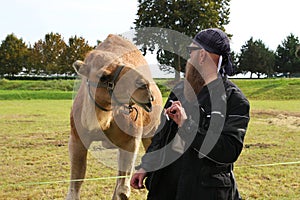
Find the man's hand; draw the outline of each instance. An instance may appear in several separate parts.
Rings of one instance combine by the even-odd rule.
[[[177,127],[181,127],[187,118],[187,116],[185,110],[182,106],[180,102],[181,101],[174,101],[170,107],[165,110],[166,114],[179,126]]]
[[[145,188],[145,185],[144,187],[143,182],[147,174],[147,172],[142,168],[141,168],[136,172],[134,173],[131,179],[130,184],[134,189],[141,189]]]

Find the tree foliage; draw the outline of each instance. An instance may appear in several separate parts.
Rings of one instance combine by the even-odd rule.
[[[33,47],[30,47],[30,51],[29,64],[27,67],[29,74],[39,74],[42,72],[46,71],[46,69],[44,63],[46,59],[43,53],[43,41],[41,40],[39,40],[35,43],[34,43]]]
[[[296,57],[300,58],[300,45],[297,45],[296,51],[295,56],[296,54]]]
[[[45,65],[45,70],[48,74],[59,73],[63,73],[63,68],[60,66],[63,66],[65,59],[63,56],[66,52],[67,46],[62,37],[60,34],[51,32],[50,34],[46,34],[45,37],[44,41],[42,43],[42,52],[41,52],[43,60],[43,64]]]
[[[286,38],[282,43],[281,45],[278,45],[276,52],[276,71],[284,74],[290,76],[295,73],[300,73],[300,58],[296,55],[300,53],[296,51],[298,47],[299,49],[299,39],[293,34],[289,34]]]
[[[262,74],[266,74],[270,77],[274,70],[274,66],[275,60],[274,53],[266,47],[262,40],[256,40],[254,41],[252,37],[251,37],[241,49],[241,53],[238,57],[238,67],[239,65],[238,71],[244,73],[250,72],[251,74],[251,79],[253,73],[257,75],[259,78]]]
[[[44,38],[39,40],[32,45],[27,46],[23,40],[18,38],[13,34],[9,34],[2,42],[0,46],[0,76],[13,76],[22,72],[32,75],[46,75],[60,74],[69,75],[74,74],[72,66],[73,62],[78,59],[83,60],[87,52],[94,48],[88,45],[88,42],[82,37],[73,36],[65,42],[60,34],[56,33],[47,33]],[[300,46],[298,38],[291,33],[277,48],[275,53],[267,48],[261,39],[254,41],[252,37],[243,45],[239,54],[231,51],[231,57],[234,65],[237,66],[236,73],[245,73],[250,72],[259,76],[263,74],[270,77],[283,74],[287,76],[297,76],[300,72]],[[174,38],[168,37],[170,32],[160,32],[160,37],[156,37],[156,41],[151,41],[152,35],[144,34],[144,41],[148,41],[147,45],[151,51],[158,49],[157,54],[157,59],[161,64],[160,69],[167,71],[171,68],[167,66],[176,66],[180,65],[182,71],[183,71],[187,56],[183,57],[177,56],[186,53],[185,46],[180,46],[177,41],[182,41],[181,36],[187,38],[184,34],[178,35]],[[163,43],[169,47],[159,49],[158,46],[152,46],[150,45]],[[163,31],[168,29],[161,29]]]
[[[93,49],[84,38],[75,36],[68,39],[68,44],[64,41],[62,36],[60,34],[51,32],[51,33],[46,34],[43,40],[41,39],[35,42],[33,46],[28,46],[20,39],[19,39],[13,34],[8,35],[2,43],[0,47],[0,75],[8,75],[12,76],[18,74],[22,71],[32,75],[41,75],[65,74],[67,75],[75,73],[72,67],[73,62],[79,59],[83,60],[87,52]]]
[[[23,41],[22,39],[18,39],[14,34],[9,34],[1,44],[0,49],[0,75],[8,74],[8,75],[12,76],[22,71],[22,68],[25,68],[27,64],[28,58],[28,49],[26,45]]]
[[[170,29],[181,33],[187,36],[192,37],[204,28],[216,27],[224,30],[224,26],[229,23],[229,4],[230,0],[205,0],[201,1],[193,0],[184,1],[174,0],[168,0],[164,1],[160,0],[138,0],[138,7],[137,18],[134,23],[137,31],[141,28],[150,27],[154,27]],[[159,46],[160,42],[153,38],[147,38],[146,34],[138,35],[139,41],[136,43],[144,47],[145,54],[147,48],[153,51],[156,46],[159,50],[157,52],[157,60],[165,70],[171,70],[166,66],[170,66],[175,68],[177,72],[184,71],[185,61],[175,53],[184,48],[176,44],[177,38],[172,38],[162,32],[160,38],[167,39],[171,47],[172,43],[175,48],[170,51],[166,51]],[[176,79],[179,79],[179,73],[176,73]]]
[[[71,66],[77,60],[84,60],[86,53],[93,49],[92,47],[88,45],[88,41],[87,43],[84,38],[75,36],[70,38],[69,37],[68,45],[64,55],[65,61],[63,67],[63,72],[69,74],[74,70],[68,66]]]

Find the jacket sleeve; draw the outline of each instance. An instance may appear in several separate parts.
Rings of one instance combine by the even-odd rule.
[[[210,157],[220,162],[227,163],[232,163],[236,161],[242,150],[243,146],[244,139],[249,121],[249,104],[247,100],[241,99],[240,101],[236,102],[232,105],[228,105],[229,109],[226,111],[228,112],[226,116],[225,123],[219,139],[215,146],[212,150],[208,155]]]
[[[157,153],[151,153],[161,149],[165,143],[167,143],[169,131],[170,129],[174,128],[174,124],[172,120],[166,120],[166,116],[164,115],[164,111],[162,111],[161,116],[161,122],[157,130],[158,130],[154,135],[152,139],[151,143],[141,160],[141,164],[135,168],[137,169],[142,168],[147,171],[153,171],[154,169],[158,169],[162,162],[163,157],[162,153],[164,153],[161,151]],[[167,100],[167,102],[164,107],[165,108],[171,106],[170,100],[174,100],[173,101],[177,100],[177,99],[173,93],[171,93]]]
[[[236,161],[242,150],[243,146],[244,137],[246,132],[249,120],[249,102],[238,92],[234,92],[227,101],[227,111],[225,120],[224,125],[218,138],[215,144],[207,155],[207,157],[219,163],[232,163]],[[185,122],[182,128],[181,135],[188,134],[192,130],[196,128],[198,129],[194,140],[190,147],[199,151],[204,141],[205,137],[209,137],[208,134],[213,134],[212,132],[206,131],[198,124],[191,119]],[[210,121],[210,126],[214,126],[214,122]]]

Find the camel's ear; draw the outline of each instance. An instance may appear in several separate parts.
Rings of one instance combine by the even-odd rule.
[[[78,60],[74,62],[73,65],[72,65],[77,74],[81,76],[88,77],[89,75],[90,70],[89,67],[82,61]]]

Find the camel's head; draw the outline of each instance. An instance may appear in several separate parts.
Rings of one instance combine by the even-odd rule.
[[[126,90],[127,88],[127,93],[130,94],[130,104],[136,104],[143,108],[144,110],[148,112],[152,111],[152,102],[154,99],[151,92],[150,87],[150,81],[143,75],[139,72],[129,66],[125,66],[124,71],[123,69],[124,74],[121,79],[120,82],[122,82],[116,89],[116,93],[121,94],[121,91]]]
[[[96,103],[105,108],[117,104],[127,104],[131,105],[136,104],[140,106],[149,113],[152,109],[152,104],[153,98],[150,89],[150,80],[144,75],[148,74],[140,70],[138,71],[135,66],[122,63],[122,60],[112,53],[99,50],[92,50],[87,56],[84,62],[82,61],[76,61],[73,65],[76,72],[81,76],[87,79],[89,93]]]

